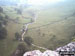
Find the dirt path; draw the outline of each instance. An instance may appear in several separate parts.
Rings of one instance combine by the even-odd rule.
[[[28,29],[28,26],[31,24],[36,23],[36,20],[38,16],[37,13],[33,14],[35,13],[31,13],[32,18],[30,18],[31,20],[31,22],[29,22],[23,25],[22,33],[23,31],[22,36],[22,41],[24,41],[24,36],[26,33]]]

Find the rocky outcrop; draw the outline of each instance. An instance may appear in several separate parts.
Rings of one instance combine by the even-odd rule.
[[[46,51],[42,53],[42,52],[38,50],[33,50],[35,51],[30,51],[25,53],[23,56],[59,56],[59,54],[57,52],[49,50],[46,50]]]
[[[59,51],[57,52],[62,51],[75,51],[75,42],[72,42],[62,47],[57,48],[55,51]]]

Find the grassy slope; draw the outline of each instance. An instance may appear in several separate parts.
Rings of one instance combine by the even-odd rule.
[[[48,42],[50,43],[47,42],[47,43],[45,42],[49,40],[49,39],[53,37],[52,35],[55,35],[57,40],[61,40],[65,39],[67,41],[63,43],[67,44],[65,43],[67,43],[68,40],[67,39],[71,38],[75,32],[75,28],[74,30],[75,26],[74,27],[75,22],[75,18],[74,20],[75,17],[70,15],[73,13],[73,12],[75,8],[72,8],[74,7],[70,4],[65,4],[67,5],[61,5],[56,7],[50,8],[49,8],[46,10],[40,12],[37,19],[36,23],[29,26],[29,28],[35,27],[50,23],[51,22],[62,20],[62,21],[55,23],[51,25],[49,25],[42,27],[30,30],[29,29],[28,35],[32,36],[32,38],[33,38],[35,42],[34,43],[41,46],[47,45],[44,47],[46,47],[50,44],[51,45],[55,45],[51,43],[50,42],[53,42],[51,41]],[[64,20],[62,19],[66,18],[64,17],[67,17],[67,18],[67,20]],[[66,16],[72,16],[70,17],[69,17]],[[60,44],[59,46],[61,46]],[[46,36],[43,36],[44,35]]]

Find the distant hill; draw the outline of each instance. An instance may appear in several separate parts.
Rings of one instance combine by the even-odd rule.
[[[0,6],[8,5],[12,5],[10,6],[15,5],[21,4],[26,5],[26,1],[24,0],[24,3],[21,2],[21,0],[0,0]]]

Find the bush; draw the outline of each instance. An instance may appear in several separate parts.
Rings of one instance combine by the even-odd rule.
[[[28,46],[23,43],[20,43],[17,48],[16,51],[10,56],[23,56],[24,53],[30,50],[28,49],[30,48],[26,47]]]
[[[20,50],[20,53],[24,53],[28,51],[28,47],[24,44],[22,43],[18,45],[18,49]]]
[[[0,7],[0,13],[3,13],[3,9],[4,8]]]
[[[0,40],[5,39],[7,36],[7,31],[5,27],[4,29],[5,24],[6,26],[7,24],[6,18],[5,20],[4,17],[0,14]],[[0,8],[0,13],[2,13],[3,12],[3,8],[1,6]]]
[[[3,21],[3,17],[4,16],[0,15],[0,20]]]
[[[0,21],[0,29],[2,27],[2,23]]]
[[[5,19],[9,19],[9,16],[5,15]]]
[[[22,14],[22,10],[21,9],[17,9],[17,14]]]
[[[0,27],[0,40],[5,39],[7,35],[7,30],[4,28]]]
[[[30,37],[25,37],[24,41],[28,44],[26,45],[30,45],[29,46],[33,43],[33,39]]]
[[[16,40],[20,40],[21,39],[21,35],[17,32],[16,31],[15,36]]]

